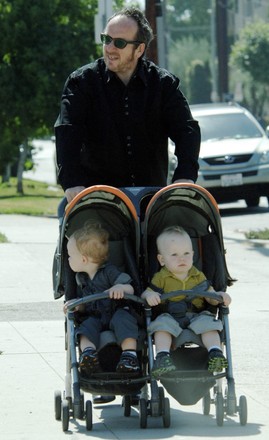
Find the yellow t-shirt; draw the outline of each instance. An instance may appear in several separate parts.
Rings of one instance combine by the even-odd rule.
[[[206,280],[206,276],[193,265],[190,270],[186,279],[182,280],[179,279],[165,267],[161,268],[161,270],[154,275],[151,281],[153,285],[162,289],[166,293],[173,291],[180,290],[190,290]],[[203,298],[195,298],[192,302],[193,305],[199,309],[204,309],[206,302]],[[180,301],[186,298],[183,294],[178,296],[170,299],[172,301]]]

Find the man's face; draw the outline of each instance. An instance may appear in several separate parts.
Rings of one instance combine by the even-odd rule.
[[[124,49],[120,49],[116,48],[113,41],[107,45],[103,44],[103,55],[107,68],[118,75],[121,79],[130,78],[136,67],[138,60],[143,54],[145,47],[144,43],[141,43],[138,47],[133,44],[127,44]],[[117,16],[109,22],[104,32],[106,34],[113,38],[122,38],[128,41],[132,41],[137,39],[136,37],[138,29],[137,23],[132,19],[125,16]]]

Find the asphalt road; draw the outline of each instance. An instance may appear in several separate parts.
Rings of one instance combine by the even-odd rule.
[[[93,439],[189,439],[217,437],[221,440],[229,438],[269,439],[269,433],[269,380],[268,375],[269,353],[268,259],[269,247],[266,242],[246,240],[244,231],[256,228],[262,229],[269,226],[269,213],[266,201],[258,208],[251,211],[239,204],[222,207],[222,220],[228,267],[232,276],[239,279],[230,290],[233,300],[230,310],[230,325],[234,372],[237,398],[245,394],[248,404],[248,422],[246,426],[240,426],[238,415],[225,419],[222,428],[216,425],[214,405],[209,416],[202,415],[201,401],[192,406],[181,406],[170,396],[171,414],[171,428],[163,428],[162,419],[149,417],[147,429],[140,430],[137,408],[132,409],[131,417],[124,417],[120,397],[110,404],[93,407],[93,431],[87,432],[83,421],[70,421],[69,430],[66,434],[62,432],[61,423],[54,419],[54,390],[64,389],[65,360],[62,300],[53,301],[51,274],[52,259],[58,235],[58,219],[0,215],[0,231],[8,237],[10,243],[0,244],[0,349],[2,353],[0,357],[0,388],[1,392],[0,407],[0,437],[6,440],[58,440],[68,436],[74,440],[89,437]]]
[[[34,147],[33,153],[34,167],[32,170],[26,171],[24,173],[24,178],[27,178],[44,182],[55,185],[56,183],[55,155],[55,141],[52,139],[43,140],[45,139],[34,139],[32,143]]]

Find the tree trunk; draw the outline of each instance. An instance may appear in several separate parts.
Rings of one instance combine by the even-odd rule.
[[[20,146],[20,153],[18,166],[17,175],[17,193],[21,194],[25,193],[23,191],[23,175],[24,167],[27,156],[29,146],[28,145],[28,140],[27,140],[22,144]]]
[[[145,15],[151,26],[153,31],[154,36],[154,40],[151,43],[147,51],[147,58],[152,61],[156,64],[158,64],[158,58],[157,43],[156,32],[157,34],[156,21],[156,0],[146,0],[145,5]]]
[[[2,183],[9,182],[11,175],[11,163],[7,163],[5,166],[5,167],[2,177]]]

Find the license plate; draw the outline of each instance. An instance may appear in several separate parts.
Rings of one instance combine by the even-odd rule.
[[[236,173],[238,174],[232,174],[222,175],[221,178],[221,186],[226,187],[233,186],[242,185],[242,174],[240,173]]]

